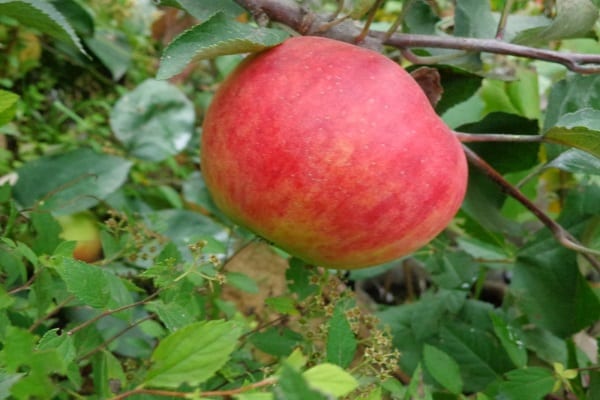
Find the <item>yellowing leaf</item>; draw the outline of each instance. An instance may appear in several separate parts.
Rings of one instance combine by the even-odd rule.
[[[351,392],[358,387],[358,383],[356,379],[342,368],[334,364],[324,363],[311,368],[302,374],[311,387],[328,394],[339,397],[344,396]]]

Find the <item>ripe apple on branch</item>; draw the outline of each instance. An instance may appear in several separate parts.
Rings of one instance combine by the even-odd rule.
[[[202,171],[216,204],[232,219],[300,258],[318,265],[341,268],[357,268],[375,265],[401,257],[423,246],[446,227],[461,205],[467,184],[466,160],[459,141],[436,114],[419,86],[403,68],[379,53],[330,39],[315,37],[295,37],[272,49],[250,57],[222,84],[205,117],[202,141]]]
[[[568,54],[491,40],[433,37],[422,35],[396,35],[393,30],[384,33],[370,30],[371,14],[363,28],[311,14],[294,2],[265,0],[243,1],[239,2],[260,20],[269,19],[283,23],[308,36],[293,37],[274,47],[250,56],[226,80],[216,94],[205,118],[203,129],[201,164],[206,183],[217,205],[234,221],[308,262],[328,267],[350,269],[371,266],[407,255],[429,242],[447,226],[461,205],[467,182],[466,158],[521,203],[549,228],[560,243],[581,253],[598,269],[597,251],[585,247],[470,149],[461,147],[460,142],[485,141],[552,141],[546,137],[484,134],[473,135],[451,131],[436,114],[419,86],[402,68],[380,53],[359,46],[378,48],[385,44],[399,48],[404,56],[416,63],[422,60],[410,51],[409,47],[435,47],[494,52],[541,59],[560,63],[577,72],[595,73],[600,59],[594,55]],[[500,23],[497,40],[501,37],[504,28]],[[328,36],[336,40],[311,35]]]

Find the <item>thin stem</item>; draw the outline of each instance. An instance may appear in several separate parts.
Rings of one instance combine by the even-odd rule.
[[[541,173],[546,167],[546,165],[544,164],[540,164],[534,168],[523,178],[516,184],[514,185],[518,188],[521,188],[533,178],[537,175]]]
[[[274,385],[277,381],[276,377],[272,377],[235,389],[212,391],[207,391],[198,393],[190,392],[182,392],[162,390],[152,389],[138,388],[125,392],[110,399],[111,400],[121,400],[133,395],[144,394],[159,396],[183,398],[197,398],[198,396],[205,397],[218,396],[223,397],[232,396],[263,387]]]
[[[159,294],[161,290],[157,290],[157,291],[150,295],[144,299],[112,310],[107,310],[75,327],[67,332],[68,335],[72,335],[81,330],[103,318],[110,315],[132,308],[145,304]]]
[[[489,178],[500,186],[505,192],[518,201],[531,212],[550,230],[557,241],[565,247],[581,253],[596,270],[600,272],[600,261],[593,256],[600,256],[600,251],[594,250],[586,247],[579,243],[575,237],[574,237],[559,224],[551,218],[543,211],[532,202],[519,190],[511,184],[499,173],[494,168],[481,158],[477,154],[467,147],[463,146],[466,155],[469,161],[485,173]]]
[[[454,131],[454,133],[460,141],[464,143],[483,142],[544,142],[545,138],[540,135],[524,135],[502,134],[474,134]]]
[[[68,297],[64,299],[61,303],[57,304],[52,310],[37,320],[29,327],[28,331],[30,332],[34,332],[42,323],[50,318],[54,315],[58,313],[58,312],[75,298],[74,296],[68,296]]]
[[[343,9],[344,5],[344,0],[337,0],[337,7],[333,14],[330,17],[330,21],[336,20],[340,14]]]
[[[504,7],[500,18],[495,37],[497,40],[501,40],[504,38],[505,30],[509,14],[512,9],[513,4],[515,0],[505,0]]]
[[[107,347],[111,343],[115,340],[123,335],[132,329],[144,322],[150,320],[154,318],[154,315],[148,315],[134,322],[122,330],[118,332],[93,349],[78,358],[77,361],[81,361],[88,358],[98,352]]]
[[[147,394],[157,396],[171,397],[182,398],[186,398],[193,394],[188,392],[182,392],[163,390],[153,389],[135,388],[137,389],[130,390],[119,395],[113,397],[109,400],[121,400],[134,395],[143,394]]]
[[[389,28],[384,37],[384,41],[390,38],[393,34],[395,34],[398,29],[404,20],[404,18],[406,14],[414,2],[414,0],[408,0],[403,3],[402,8],[398,16],[392,26]]]
[[[44,268],[45,267],[42,267],[36,271],[30,278],[27,282],[22,285],[8,291],[8,295],[12,295],[22,291],[27,290],[29,289],[39,274]]]
[[[393,36],[384,42],[384,44],[400,48],[412,47],[453,49],[469,51],[484,52],[499,54],[516,56],[542,60],[561,64],[573,71],[585,74],[600,73],[600,65],[584,65],[587,64],[600,64],[600,55],[594,54],[565,53],[556,51],[536,48],[504,42],[493,39],[486,39],[455,37],[448,37],[429,35],[405,34],[401,34]],[[373,35],[383,38],[383,34],[379,32],[372,32]]]
[[[361,43],[369,33],[370,31],[370,27],[375,17],[377,9],[380,7],[383,2],[383,0],[376,0],[374,4],[370,10],[368,14],[366,22],[362,30],[359,35],[355,38],[355,43]]]

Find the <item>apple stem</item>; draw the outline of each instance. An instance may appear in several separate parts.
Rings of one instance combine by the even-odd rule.
[[[475,133],[477,134],[454,131],[453,132],[461,142],[465,143],[480,142],[545,142],[546,140],[544,136],[540,135],[523,135],[503,134]]]
[[[469,148],[467,146],[463,146],[467,158],[471,163],[482,171],[493,181],[501,187],[509,195],[518,201],[531,212],[550,230],[557,241],[565,247],[578,252],[582,254],[599,273],[600,271],[600,261],[594,256],[600,256],[600,251],[588,248],[583,245],[573,236],[559,224],[555,221],[530,200],[518,189],[509,182],[489,164]]]

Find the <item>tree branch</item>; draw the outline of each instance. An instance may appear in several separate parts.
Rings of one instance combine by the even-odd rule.
[[[453,131],[453,132],[461,142],[465,143],[482,142],[522,142],[546,142],[545,137],[541,135],[526,135],[504,134],[498,134],[486,133],[476,134]]]
[[[581,243],[559,224],[550,217],[530,200],[519,190],[511,184],[499,173],[490,165],[469,148],[463,145],[466,156],[471,163],[482,171],[493,181],[501,187],[509,195],[518,201],[531,212],[550,230],[557,241],[565,247],[575,251],[580,252],[595,269],[600,272],[600,262],[595,256],[600,255],[600,252],[583,246]]]
[[[384,44],[401,49],[412,48],[441,48],[509,55],[547,61],[562,64],[572,71],[584,74],[600,73],[600,54],[569,53],[536,48],[504,42],[500,40],[412,34],[395,34],[387,38],[387,32],[370,30],[368,34],[360,44],[366,47],[380,49]],[[240,5],[249,11],[255,16],[267,16],[273,21],[287,25],[303,35],[320,35],[347,42],[354,43],[361,33],[361,27],[354,22],[349,20],[334,26],[322,33],[322,27],[329,22],[326,17],[315,13],[301,6],[292,0],[234,0]]]

